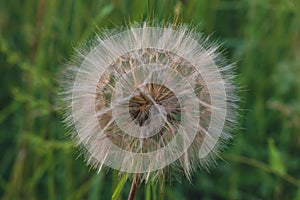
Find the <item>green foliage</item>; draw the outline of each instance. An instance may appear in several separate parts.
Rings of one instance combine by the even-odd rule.
[[[34,0],[12,1],[0,1],[0,72],[1,76],[0,105],[0,162],[0,198],[9,199],[109,199],[117,190],[119,199],[125,199],[128,194],[131,183],[117,176],[116,172],[98,174],[84,165],[83,156],[77,157],[78,153],[67,136],[61,122],[61,116],[57,102],[58,85],[56,79],[66,60],[74,54],[72,47],[79,45],[91,35],[98,28],[113,28],[120,25],[124,25],[129,21],[138,21],[155,18],[159,21],[172,21],[177,18],[182,22],[195,24],[206,34],[214,33],[211,37],[222,41],[227,51],[226,57],[232,61],[237,61],[237,84],[241,85],[241,128],[236,131],[235,138],[227,151],[222,155],[226,162],[220,160],[217,168],[211,169],[209,173],[201,171],[193,176],[192,185],[182,178],[181,182],[151,183],[138,188],[137,199],[280,199],[300,199],[300,78],[300,3],[296,0],[262,0],[258,1],[234,0],[153,0],[148,2],[144,0],[72,0],[58,1]]]
[[[116,200],[119,196],[124,186],[124,185],[126,182],[128,178],[129,174],[125,174],[121,179],[114,191],[112,195],[112,199],[111,197],[112,200]]]

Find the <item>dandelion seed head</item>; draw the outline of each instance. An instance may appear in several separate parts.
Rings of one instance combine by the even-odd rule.
[[[182,169],[188,178],[193,170],[199,166],[206,168],[212,163],[223,145],[231,138],[230,129],[234,126],[236,114],[236,104],[235,87],[232,81],[232,65],[227,65],[219,61],[220,56],[215,45],[210,46],[203,37],[185,26],[178,26],[175,30],[172,26],[154,27],[145,24],[141,26],[132,26],[125,30],[101,37],[97,35],[93,48],[78,51],[76,66],[69,67],[66,71],[70,78],[65,80],[63,96],[66,103],[65,122],[69,127],[73,127],[72,135],[75,140],[86,152],[87,163],[101,170],[103,165],[113,168],[122,172],[139,173],[143,179],[148,180],[150,174],[155,178],[163,174],[165,169],[170,168]]]

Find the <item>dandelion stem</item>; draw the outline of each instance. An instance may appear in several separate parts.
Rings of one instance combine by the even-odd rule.
[[[136,192],[137,184],[137,175],[135,175],[134,179],[133,179],[130,191],[128,198],[128,200],[133,200]]]

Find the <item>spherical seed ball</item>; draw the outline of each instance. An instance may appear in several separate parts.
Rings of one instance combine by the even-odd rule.
[[[157,177],[164,174],[165,169],[170,168],[182,169],[189,179],[192,170],[198,166],[208,167],[223,145],[230,137],[230,128],[235,121],[236,104],[235,87],[232,81],[232,65],[227,65],[222,62],[215,46],[211,46],[197,33],[185,26],[178,26],[174,29],[172,26],[154,27],[144,23],[143,26],[135,26],[129,27],[125,30],[102,36],[97,36],[91,48],[84,48],[78,51],[77,64],[69,67],[66,71],[68,78],[64,81],[65,123],[72,128],[72,135],[76,142],[85,150],[88,163],[101,170],[104,165],[123,172],[137,173],[148,181],[149,176]]]

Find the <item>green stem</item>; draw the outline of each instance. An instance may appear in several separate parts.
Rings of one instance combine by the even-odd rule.
[[[297,179],[290,175],[286,173],[279,172],[279,171],[264,163],[253,159],[241,156],[229,154],[224,154],[223,152],[222,157],[223,157],[230,160],[246,164],[254,167],[259,168],[266,171],[274,174],[278,176],[284,180],[296,186],[300,187],[300,180]]]
[[[121,179],[113,193],[112,198],[112,200],[116,200],[118,197],[128,178],[129,174],[127,172]]]

